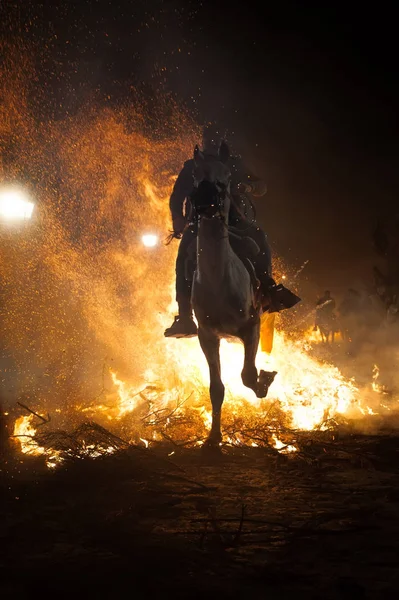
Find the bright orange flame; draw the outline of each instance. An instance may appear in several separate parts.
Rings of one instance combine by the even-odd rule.
[[[22,57],[12,50],[7,53],[0,42],[3,59],[0,68],[0,132],[3,145],[13,147],[13,163],[0,156],[0,180],[22,180],[31,172],[40,193],[40,217],[44,227],[29,228],[31,233],[16,244],[11,236],[1,247],[0,278],[7,283],[2,291],[4,309],[0,325],[2,341],[7,344],[19,369],[19,392],[47,400],[52,416],[70,418],[83,420],[90,413],[128,438],[151,445],[163,437],[174,419],[182,423],[177,435],[199,446],[210,427],[211,411],[208,390],[208,367],[197,340],[165,340],[162,330],[170,324],[175,310],[173,283],[177,242],[150,253],[144,249],[140,237],[148,231],[159,232],[160,239],[170,231],[169,196],[177,174],[200,138],[199,129],[181,108],[166,102],[156,124],[157,136],[147,135],[147,117],[156,118],[137,103],[119,109],[91,106],[49,123],[38,117],[30,103],[30,85],[37,87],[33,58],[27,53]],[[226,388],[224,419],[250,420],[257,416],[267,421],[271,405],[277,405],[285,412],[291,428],[309,430],[325,426],[328,418],[368,413],[369,405],[353,381],[346,380],[335,366],[319,362],[308,353],[306,340],[291,341],[281,331],[276,334],[272,356],[258,352],[257,367],[278,372],[266,402],[259,401],[240,381],[244,350],[239,343],[221,342],[222,373]],[[24,453],[56,456],[56,452],[35,443],[34,416],[18,418],[14,427]],[[99,399],[92,401],[105,355],[114,361],[108,391],[104,385]],[[227,435],[231,443],[246,443],[242,434]],[[88,443],[85,450],[92,456],[93,445]],[[168,128],[168,139],[158,134]],[[261,442],[249,439],[252,447]]]
[[[41,446],[35,441],[36,429],[33,425],[34,415],[30,415],[28,416],[22,416],[16,419],[14,426],[14,430],[13,434],[20,443],[22,452],[25,454],[38,456],[42,455],[46,457],[46,463],[49,468],[55,468],[62,460],[58,451],[51,449],[46,449]]]
[[[300,341],[294,342],[287,339],[282,332],[277,332],[275,338],[275,346],[272,356],[259,352],[257,359],[257,367],[279,372],[269,391],[268,401],[277,402],[290,418],[292,429],[310,430],[322,426],[326,420],[338,415],[360,415],[362,403],[361,393],[354,383],[345,379],[337,368],[331,365],[321,363],[307,353]],[[209,382],[208,367],[197,340],[160,340],[160,345],[164,347],[164,351],[154,355],[158,362],[157,377],[163,381],[168,390],[153,398],[158,406],[165,406],[176,394],[185,393],[195,385],[199,391],[193,401],[204,400]],[[262,403],[251,391],[242,384],[240,375],[243,362],[243,348],[241,344],[222,340],[221,347],[222,376],[226,386],[224,412],[231,413],[242,411],[242,400],[256,408],[260,408]],[[119,397],[118,402],[120,414],[135,410],[140,400],[137,390],[140,386],[129,387],[119,382]],[[211,421],[209,400],[205,399],[201,412],[204,424],[209,428]],[[162,359],[164,355],[168,355],[168,364],[164,364]]]
[[[274,448],[276,448],[279,452],[284,453],[292,453],[297,451],[297,449],[294,445],[285,444],[280,440],[279,440],[275,434],[273,434],[272,439],[274,443]]]
[[[385,386],[379,383],[380,371],[379,367],[375,364],[373,367],[372,382],[372,387],[373,391],[379,394],[388,394],[387,390]]]

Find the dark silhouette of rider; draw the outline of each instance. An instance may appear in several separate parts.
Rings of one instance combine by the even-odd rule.
[[[336,305],[335,299],[334,301],[329,290],[326,290],[321,298],[317,301],[316,306],[316,311],[315,330],[319,326],[325,324],[331,324],[336,317],[334,312]]]
[[[318,300],[316,305],[318,309],[327,315],[331,315],[334,311],[336,306],[336,301],[332,298],[331,293],[328,289],[324,293],[323,297],[322,297]]]
[[[190,277],[186,278],[186,266],[189,255],[190,249],[195,248],[193,244],[197,234],[197,224],[191,220],[191,209],[189,199],[194,187],[194,158],[186,161],[175,183],[170,199],[170,206],[172,217],[174,237],[181,237],[176,263],[176,300],[178,304],[179,312],[172,325],[165,332],[165,337],[189,337],[197,334],[197,328],[193,318],[191,302],[191,282]],[[271,252],[266,235],[256,223],[253,216],[250,220],[247,215],[249,203],[249,196],[258,197],[265,196],[267,189],[266,184],[247,170],[244,166],[240,157],[231,156],[227,162],[231,172],[231,190],[232,200],[229,215],[229,226],[234,228],[237,232],[253,239],[261,250],[253,262],[262,290],[266,294],[270,286],[274,284],[272,277]],[[213,126],[204,128],[203,137],[203,154],[217,154],[220,140]]]

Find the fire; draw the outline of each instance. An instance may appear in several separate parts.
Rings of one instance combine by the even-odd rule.
[[[133,390],[126,385],[126,383],[118,379],[115,373],[111,371],[111,375],[113,383],[118,389],[119,398],[119,402],[118,411],[120,417],[127,412],[133,411],[137,404],[140,399],[140,390]]]
[[[45,449],[40,447],[35,440],[36,428],[34,428],[32,424],[33,418],[33,414],[28,416],[22,416],[16,419],[14,426],[14,435],[20,443],[22,452],[26,454],[36,455],[45,454]]]
[[[304,338],[311,344],[319,344],[323,343],[323,339],[319,329],[315,329],[314,327],[309,327],[307,331],[304,334]],[[339,330],[334,333],[334,344],[343,342],[342,334]],[[329,339],[329,344],[332,345],[331,338],[331,333]]]
[[[340,414],[358,413],[361,402],[361,395],[354,382],[346,380],[335,366],[320,362],[307,353],[303,340],[291,341],[281,332],[276,332],[273,352],[271,356],[258,351],[257,364],[258,369],[276,370],[278,374],[269,391],[268,402],[277,402],[290,418],[292,429],[310,430],[322,426],[326,420]],[[196,381],[203,395],[208,394],[207,389],[209,384],[208,367],[197,340],[163,341],[169,358],[168,368],[171,390],[175,384],[170,376],[172,368],[179,373],[181,387],[187,389]],[[242,344],[221,340],[221,353],[222,377],[226,387],[226,393],[223,411],[239,414],[243,409],[243,403],[260,410],[262,403],[252,392],[242,384],[240,375],[243,363],[243,349]],[[209,399],[204,406],[203,421],[209,427],[211,417]],[[167,378],[168,374],[160,363],[159,368],[163,378]]]
[[[62,460],[58,451],[51,449],[46,449],[42,447],[36,442],[35,437],[37,430],[33,425],[34,416],[32,415],[18,417],[15,422],[13,435],[19,442],[21,446],[21,451],[25,454],[34,456],[38,456],[42,455],[46,457],[46,463],[49,468],[54,468],[62,462]]]
[[[379,383],[380,371],[379,367],[375,364],[373,367],[372,380],[372,387],[373,391],[379,394],[386,394],[388,393],[385,386]]]
[[[121,109],[105,105],[82,106],[71,114],[47,121],[29,101],[39,82],[29,52],[22,57],[2,47],[5,58],[0,65],[0,131],[4,148],[13,148],[11,165],[0,153],[0,181],[25,181],[28,173],[37,188],[31,189],[37,205],[39,228],[32,223],[31,233],[16,243],[10,233],[1,246],[0,274],[3,284],[0,335],[18,369],[18,392],[45,401],[55,427],[66,428],[89,417],[129,441],[151,446],[172,436],[198,447],[202,445],[211,424],[208,367],[197,340],[166,340],[162,335],[174,315],[174,266],[178,244],[153,246],[155,232],[161,241],[170,231],[169,196],[178,172],[200,138],[200,129],[183,109],[166,98],[156,98],[160,106],[142,106],[138,100]],[[306,338],[292,341],[281,331],[276,331],[273,354],[258,352],[257,368],[278,371],[267,400],[260,401],[241,382],[243,347],[238,343],[221,341],[222,376],[226,389],[223,417],[227,443],[259,446],[263,443],[245,431],[245,423],[260,422],[268,426],[275,406],[286,416],[286,427],[305,430],[328,427],[328,421],[338,416],[360,416],[370,406],[355,382],[345,379],[337,367],[312,358]],[[60,464],[60,455],[40,443],[42,428],[36,428],[34,415],[17,418],[14,433],[24,453],[44,456],[50,465]],[[89,440],[81,449],[82,455],[93,456],[98,452]],[[101,382],[101,367],[112,363],[112,370],[104,369]],[[156,136],[148,134],[150,119]],[[101,451],[108,453],[115,449],[104,445]]]
[[[297,449],[294,445],[285,444],[280,440],[273,433],[272,439],[274,443],[273,446],[276,449],[280,452],[286,454],[292,453],[297,451]]]
[[[375,364],[373,368],[372,380],[372,389],[377,392],[379,391],[379,385],[377,382],[377,381],[379,377],[379,369],[377,365]]]

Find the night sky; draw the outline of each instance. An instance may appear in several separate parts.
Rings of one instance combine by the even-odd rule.
[[[117,104],[128,99],[131,86],[140,87],[149,97],[170,92],[194,114],[200,123],[215,119],[247,160],[248,165],[267,180],[269,191],[266,198],[257,204],[259,220],[268,233],[275,249],[295,266],[309,258],[308,276],[320,285],[335,288],[348,285],[367,274],[373,255],[370,232],[377,218],[398,212],[398,134],[397,109],[399,99],[396,22],[392,3],[381,3],[369,11],[364,4],[270,2],[257,9],[256,3],[139,1],[52,1],[39,3],[11,2],[1,3],[1,35],[10,38],[23,35],[36,48],[40,69],[40,85],[46,84],[48,101],[43,109],[47,116],[57,118],[78,110],[95,89],[104,102]]]

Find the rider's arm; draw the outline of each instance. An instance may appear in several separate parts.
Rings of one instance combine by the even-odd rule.
[[[178,220],[183,218],[183,205],[186,198],[191,194],[193,187],[193,160],[186,161],[175,182],[170,199],[169,203],[173,221]]]
[[[261,197],[265,195],[267,191],[267,186],[265,182],[261,179],[257,177],[246,168],[244,172],[243,183],[244,183],[250,186],[251,189],[248,191],[255,197]]]
[[[261,197],[265,195],[267,191],[267,186],[265,182],[261,179],[253,174],[250,170],[245,167],[240,159],[236,159],[236,163],[235,168],[240,180],[240,183],[249,187],[245,191],[252,194],[255,197]]]
[[[250,194],[251,192],[254,197],[261,197],[265,195],[267,191],[267,187],[266,183],[262,180],[253,176],[248,175],[248,179],[247,181],[251,187]]]

